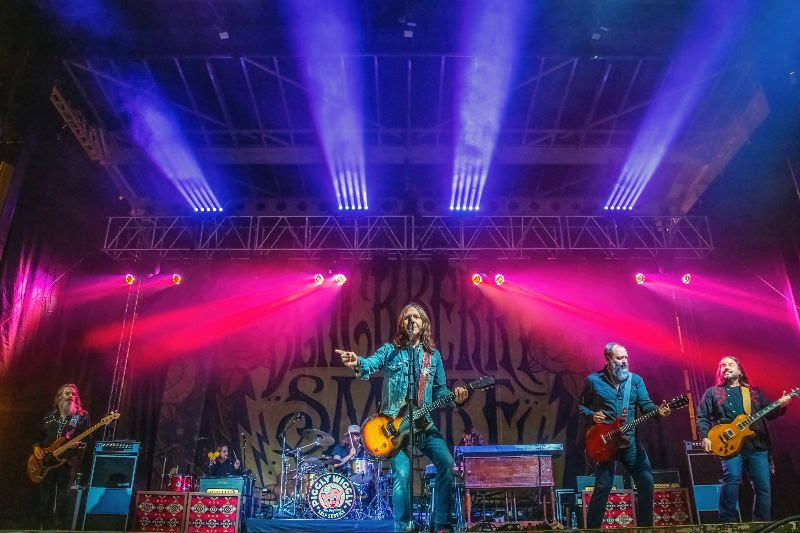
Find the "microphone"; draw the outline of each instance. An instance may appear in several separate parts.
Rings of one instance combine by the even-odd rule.
[[[409,333],[413,332],[415,326],[411,317],[408,317],[407,320],[406,328]]]

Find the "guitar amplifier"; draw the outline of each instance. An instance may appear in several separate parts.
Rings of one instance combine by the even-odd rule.
[[[121,440],[117,441],[99,441],[95,443],[95,453],[112,454],[127,454],[138,455],[140,449],[141,443],[136,441]]]
[[[139,443],[130,441],[97,442],[96,444],[83,518],[83,530],[123,531],[126,529],[133,491],[133,485],[138,457]]]

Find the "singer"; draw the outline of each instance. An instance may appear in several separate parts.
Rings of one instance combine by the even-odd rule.
[[[385,344],[369,357],[360,357],[353,352],[336,350],[345,366],[352,368],[359,378],[367,379],[376,372],[382,370],[384,374],[382,400],[385,414],[394,417],[405,404],[409,380],[409,364],[413,355],[414,375],[412,379],[416,407],[424,407],[450,393],[446,385],[446,378],[441,356],[433,340],[431,322],[420,304],[408,303],[398,316],[396,332],[392,342]],[[452,526],[450,514],[453,458],[445,441],[428,414],[423,429],[417,430],[413,445],[425,454],[437,468],[433,519],[434,531],[452,531]],[[391,459],[394,476],[392,498],[395,529],[399,531],[414,530],[410,497],[410,450],[403,450]],[[468,391],[463,387],[456,387],[453,392],[457,404],[466,402]]]

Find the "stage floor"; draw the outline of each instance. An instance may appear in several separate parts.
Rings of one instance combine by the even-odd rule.
[[[344,533],[353,531],[382,533],[392,530],[392,521],[346,520],[329,520],[247,519],[245,532],[313,532]],[[742,524],[717,524],[648,528],[630,528],[629,531],[634,531],[638,533],[757,533],[764,530],[769,523],[758,522]],[[497,528],[472,529],[469,531],[534,531],[534,523],[526,522],[520,529],[516,529],[510,524],[496,524]],[[794,521],[783,523],[775,529],[769,530],[777,532],[800,532],[800,521]],[[8,529],[0,531],[0,533],[12,532],[17,533],[57,533],[55,530],[38,530]],[[584,530],[569,530],[578,532],[589,531],[609,531],[607,530]],[[79,533],[59,529],[58,533]],[[540,525],[536,530],[551,530]]]

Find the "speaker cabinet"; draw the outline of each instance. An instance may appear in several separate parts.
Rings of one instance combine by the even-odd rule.
[[[83,529],[94,531],[124,531],[127,527],[128,518],[133,491],[133,486],[138,454],[124,453],[95,453],[93,458],[91,475],[88,488],[84,513]]]

